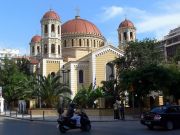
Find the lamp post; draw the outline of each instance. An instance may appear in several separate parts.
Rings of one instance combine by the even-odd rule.
[[[40,63],[38,63],[37,68],[37,75],[38,83],[40,86]],[[40,88],[38,88],[38,96],[39,108],[41,108],[42,107],[41,102]]]

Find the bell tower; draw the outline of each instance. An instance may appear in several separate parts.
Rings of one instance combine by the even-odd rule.
[[[37,35],[33,36],[33,38],[31,39],[30,46],[30,56],[33,57],[40,58],[41,56],[41,36]]]
[[[42,45],[42,57],[51,58],[60,58],[62,57],[61,46],[61,23],[60,18],[57,13],[53,12],[55,11],[49,10],[51,11],[46,12],[41,20],[41,27]]]
[[[63,64],[62,54],[61,47],[61,23],[59,15],[55,12],[55,11],[51,10],[47,12],[46,12],[42,18],[41,21],[41,38],[42,36],[41,45],[41,62],[40,60],[41,73],[43,76],[47,76],[50,74],[54,76],[55,75],[60,75],[60,71]]]
[[[117,31],[118,31],[119,48],[120,49],[125,49],[130,41],[135,41],[136,39],[136,28],[135,28],[133,23],[129,20],[126,19],[122,22],[121,22],[119,26]]]

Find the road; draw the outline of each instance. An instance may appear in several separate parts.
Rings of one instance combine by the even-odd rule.
[[[78,129],[74,130],[70,130],[66,133],[64,134],[69,135],[176,135],[180,134],[180,129],[176,129],[172,131],[167,131],[161,128],[157,128],[154,130],[153,131],[149,130],[145,127],[138,122],[140,121],[117,121],[115,122],[93,122],[92,125],[92,130],[89,132],[82,132],[79,130]],[[0,135],[58,135],[60,134],[57,128],[56,127],[56,123],[52,122],[45,122],[18,120],[13,119],[5,118],[0,117]]]

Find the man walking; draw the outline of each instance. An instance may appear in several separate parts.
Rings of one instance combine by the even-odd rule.
[[[120,109],[120,115],[122,120],[126,119],[125,118],[124,114],[124,110],[125,110],[123,102],[121,102]]]

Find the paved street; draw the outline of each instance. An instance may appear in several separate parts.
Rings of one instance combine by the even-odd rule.
[[[81,132],[80,130],[70,130],[65,134],[68,135],[94,135],[142,135],[176,135],[180,134],[180,129],[178,129],[171,131],[167,131],[161,128],[157,128],[154,130],[153,131],[149,130],[145,127],[138,122],[140,121],[116,121],[114,122],[93,122],[92,125],[92,129],[89,133],[85,132]],[[37,121],[17,120],[13,119],[5,118],[0,117],[0,134],[3,135],[58,135],[60,134],[57,128],[56,127],[56,123],[54,122],[45,122]]]

